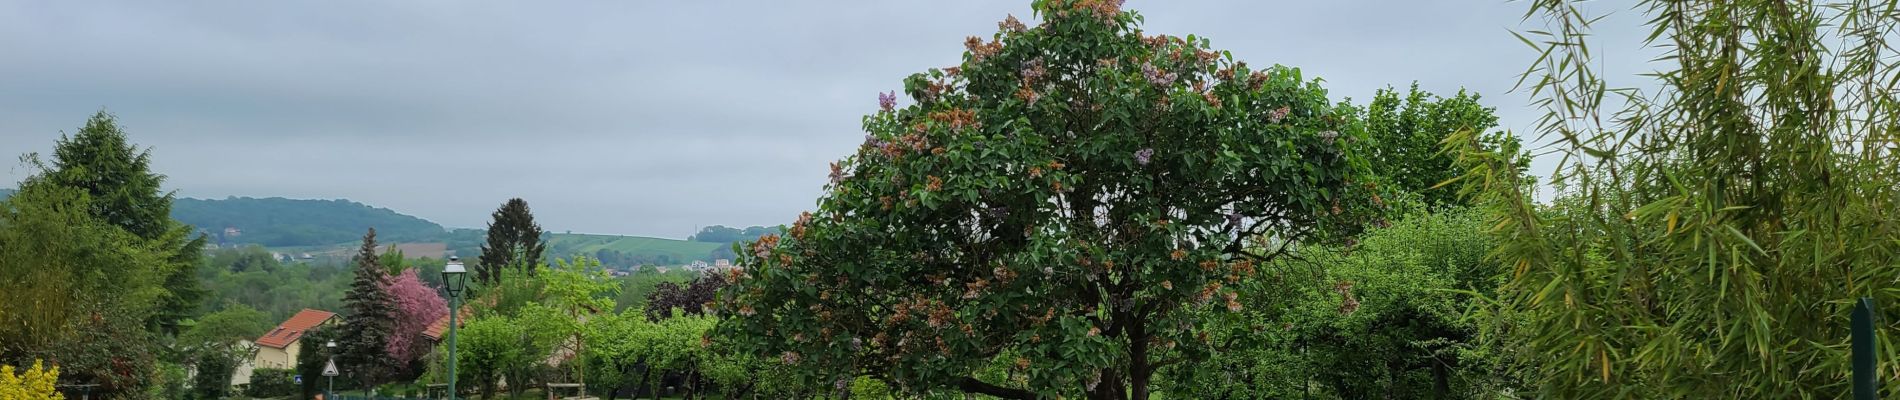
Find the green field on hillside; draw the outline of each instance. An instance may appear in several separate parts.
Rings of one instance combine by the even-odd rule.
[[[628,254],[651,255],[665,255],[677,260],[694,260],[705,259],[714,249],[728,245],[723,243],[712,243],[648,237],[588,234],[553,234],[549,242],[547,256],[565,257],[576,254],[592,255],[601,250],[609,250]]]

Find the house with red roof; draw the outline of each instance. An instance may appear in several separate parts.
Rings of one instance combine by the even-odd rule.
[[[304,309],[276,327],[265,333],[254,341],[258,348],[252,364],[257,368],[271,368],[286,369],[295,368],[297,358],[303,345],[300,339],[309,332],[319,327],[336,323],[336,313],[311,309]]]

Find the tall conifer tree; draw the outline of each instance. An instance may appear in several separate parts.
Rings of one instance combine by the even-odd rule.
[[[385,356],[388,339],[394,330],[394,308],[392,300],[384,289],[390,279],[380,261],[375,240],[375,230],[371,227],[364,237],[359,253],[355,256],[354,278],[344,300],[348,313],[344,318],[343,336],[339,339],[341,362],[354,370],[354,376],[367,386],[375,384],[394,367],[391,357]]]
[[[493,220],[487,229],[487,243],[483,246],[476,272],[478,281],[487,284],[493,284],[501,281],[504,268],[513,268],[531,275],[541,259],[545,244],[540,240],[544,230],[534,221],[529,205],[522,199],[513,197],[492,214]]]
[[[87,213],[107,224],[121,228],[166,250],[169,263],[163,285],[165,291],[160,308],[146,319],[149,324],[165,333],[175,333],[176,322],[194,313],[204,294],[195,275],[204,240],[202,236],[193,237],[191,228],[171,219],[170,214],[174,193],[161,190],[165,175],[152,172],[150,151],[131,144],[111,114],[101,111],[94,115],[74,134],[62,137],[55,146],[49,165],[31,160],[46,172],[22,182],[22,187],[30,185],[52,185],[80,189],[88,195]]]

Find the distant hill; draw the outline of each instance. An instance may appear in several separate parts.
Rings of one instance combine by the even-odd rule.
[[[0,200],[8,199],[15,191],[15,189],[0,189]]]
[[[173,218],[194,227],[208,235],[212,244],[246,245],[255,244],[279,250],[348,256],[369,226],[377,228],[379,242],[386,244],[406,244],[405,252],[418,256],[432,256],[445,250],[469,259],[478,255],[486,234],[480,229],[447,229],[433,222],[387,209],[346,200],[309,200],[274,198],[231,197],[223,199],[178,198],[173,205]],[[612,268],[638,265],[675,265],[697,260],[711,261],[717,258],[730,258],[729,243],[721,243],[635,236],[549,233],[545,256],[563,258],[579,255],[593,256]],[[226,236],[226,228],[236,228],[236,235]],[[422,246],[434,246],[431,250],[421,250]]]
[[[369,227],[376,227],[380,243],[440,241],[448,233],[442,226],[423,219],[347,200],[312,200],[273,198],[230,197],[225,199],[202,199],[180,198],[174,202],[172,213],[174,219],[193,226],[209,235],[212,243],[257,244],[271,247],[320,246],[358,241]],[[227,235],[227,228],[236,228],[235,235]]]

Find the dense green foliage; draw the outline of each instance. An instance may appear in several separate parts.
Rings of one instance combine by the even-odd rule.
[[[0,364],[23,365],[40,358],[60,367],[64,382],[100,384],[96,395],[108,398],[137,398],[169,379],[161,375],[161,365],[179,362],[179,350],[168,346],[180,323],[196,311],[202,293],[195,274],[202,242],[191,237],[189,229],[166,218],[173,196],[160,188],[164,177],[149,170],[150,154],[130,143],[111,116],[102,112],[93,116],[77,133],[60,138],[49,162],[30,154],[25,158],[35,173],[20,184],[20,190],[0,204]]]
[[[1642,1],[1660,64],[1652,91],[1610,89],[1590,48],[1593,17],[1571,1],[1533,1],[1531,13],[1549,25],[1524,40],[1544,53],[1524,76],[1547,114],[1538,129],[1563,158],[1552,181],[1561,189],[1549,204],[1535,205],[1516,175],[1502,172],[1505,156],[1471,148],[1472,138],[1450,142],[1472,172],[1464,179],[1492,213],[1498,260],[1510,278],[1497,295],[1497,316],[1536,322],[1500,332],[1528,356],[1537,396],[1560,398],[1839,398],[1849,391],[1849,308],[1856,298],[1869,297],[1887,311],[1879,318],[1880,376],[1890,376],[1900,357],[1890,346],[1900,315],[1893,277],[1900,274],[1900,163],[1894,126],[1900,123],[1900,104],[1894,96],[1900,78],[1889,39],[1900,19],[1893,2]]]
[[[254,398],[274,398],[295,395],[298,391],[298,385],[295,379],[296,374],[294,370],[286,369],[259,368],[252,371],[251,380],[244,394]],[[307,376],[305,380],[317,380],[315,376]]]
[[[43,184],[82,189],[91,200],[85,208],[89,214],[104,222],[146,239],[158,238],[178,228],[169,217],[174,195],[161,189],[165,177],[150,170],[150,153],[128,142],[126,133],[119,128],[114,117],[102,110],[91,117],[75,134],[63,136],[55,146],[49,165],[38,165],[46,170],[22,183],[22,187]]]
[[[150,170],[150,152],[131,143],[110,114],[100,111],[93,116],[72,136],[63,135],[55,146],[50,163],[41,162],[36,155],[27,156],[28,161],[43,171],[21,182],[21,188],[44,185],[78,189],[87,194],[86,213],[104,223],[117,227],[157,246],[167,253],[166,261],[171,264],[164,274],[162,305],[145,319],[166,334],[175,333],[175,324],[186,317],[203,296],[193,273],[204,238],[191,236],[191,230],[168,218],[174,195],[161,189],[165,176]]]
[[[796,388],[783,372],[760,375],[774,367],[763,360],[709,347],[708,336],[716,320],[709,316],[671,316],[652,321],[641,306],[612,310],[621,289],[642,287],[649,294],[656,284],[687,280],[691,274],[642,273],[647,279],[611,279],[595,261],[583,257],[558,261],[535,275],[509,279],[496,286],[484,288],[473,297],[474,312],[458,332],[458,380],[465,389],[477,389],[486,395],[501,395],[502,382],[509,382],[507,395],[520,395],[523,389],[556,382],[585,382],[593,393],[603,397],[636,393],[657,393],[670,386],[682,393],[773,396]],[[442,343],[429,357],[429,370],[417,382],[444,382],[446,343]]]
[[[464,323],[457,344],[459,361],[458,381],[492,396],[501,381],[509,382],[510,395],[519,395],[524,388],[546,382],[585,382],[585,358],[574,357],[582,353],[585,343],[579,338],[584,334],[588,320],[611,307],[614,289],[618,288],[591,259],[578,258],[572,261],[563,260],[535,275],[519,275],[485,288],[473,297],[472,303],[488,306],[477,308],[474,317]],[[433,369],[440,369],[440,356],[447,351],[439,347]],[[443,372],[435,371],[424,379],[439,379]]]
[[[1460,176],[1464,171],[1454,164],[1455,154],[1440,151],[1442,141],[1454,132],[1467,131],[1481,133],[1482,144],[1503,154],[1519,154],[1519,144],[1515,137],[1499,132],[1483,135],[1497,126],[1497,119],[1492,109],[1479,103],[1479,95],[1461,91],[1451,97],[1441,97],[1422,91],[1414,84],[1404,96],[1390,88],[1378,91],[1373,100],[1361,112],[1370,145],[1365,146],[1367,162],[1374,166],[1382,186],[1389,192],[1413,193],[1428,208],[1440,208],[1465,204],[1454,189],[1435,189],[1440,184]],[[1519,160],[1519,172],[1528,167],[1528,155]]]
[[[1173,364],[1193,365],[1215,347],[1206,338],[1207,314],[1243,310],[1232,286],[1297,245],[1344,238],[1364,221],[1373,202],[1366,168],[1353,154],[1364,138],[1352,108],[1332,105],[1319,85],[1286,66],[1255,69],[1195,37],[1152,36],[1138,30],[1140,16],[1119,9],[1119,1],[1038,1],[1039,26],[1028,27],[1010,18],[992,40],[969,38],[961,67],[913,75],[905,81],[905,93],[917,103],[899,109],[890,96],[880,99],[883,110],[863,118],[868,137],[856,154],[836,164],[817,211],[801,216],[784,236],[764,236],[740,254],[746,268],[724,293],[719,339],[748,353],[783,359],[806,383],[848,382],[862,373],[891,382],[904,392],[970,392],[1005,398],[1069,396],[1105,399],[1147,399],[1155,368]],[[976,374],[998,363],[1012,368],[991,381]]]
[[[5,364],[23,364],[32,360],[37,352],[48,351],[97,314],[115,317],[134,317],[153,313],[166,293],[161,283],[172,268],[163,249],[156,249],[128,232],[103,223],[83,213],[86,196],[77,190],[54,186],[34,186],[9,199],[0,210],[0,299],[7,307],[0,308],[0,346],[4,346]],[[66,367],[68,377],[86,373],[76,368]],[[59,362],[64,358],[40,353],[37,357]],[[133,327],[141,326],[140,321],[112,321],[131,323]]]
[[[1239,283],[1247,299],[1241,318],[1216,318],[1211,339],[1223,345],[1206,365],[1166,368],[1161,380],[1169,393],[1189,393],[1200,398],[1291,398],[1310,393],[1324,398],[1487,398],[1518,382],[1508,380],[1502,364],[1509,361],[1477,341],[1482,322],[1463,317],[1475,298],[1464,293],[1487,293],[1497,286],[1495,271],[1485,259],[1492,242],[1480,232],[1486,227],[1479,213],[1449,209],[1443,214],[1415,214],[1388,227],[1370,231],[1355,247],[1317,246],[1302,249],[1299,259],[1270,264],[1271,275]]]
[[[503,280],[505,271],[512,270],[531,276],[537,267],[544,262],[542,257],[547,245],[540,225],[535,222],[528,204],[519,197],[507,201],[492,214],[492,220],[486,230],[487,240],[481,248],[480,258],[474,267],[476,281],[486,284],[494,284]]]
[[[279,322],[306,308],[332,311],[342,310],[342,294],[347,291],[352,276],[349,269],[343,265],[324,263],[301,263],[285,264],[272,260],[268,251],[258,247],[249,247],[240,249],[219,249],[208,253],[198,276],[208,291],[206,309],[215,309],[229,303],[246,305],[265,313],[268,321]]]
[[[513,323],[505,315],[468,320],[458,331],[458,374],[457,379],[460,384],[481,389],[485,397],[494,397],[499,379],[512,375],[514,382],[526,383],[525,374],[510,374],[536,365],[532,352],[538,348],[523,346],[528,340],[528,333],[522,325]]]
[[[439,242],[446,233],[443,227],[432,222],[383,208],[378,208],[348,200],[316,200],[268,198],[231,197],[223,199],[178,199],[171,213],[172,217],[201,231],[224,244],[259,244],[272,247],[325,246],[349,242],[359,238],[364,230],[374,226],[386,242]],[[225,228],[240,229],[238,236],[225,236]]]

